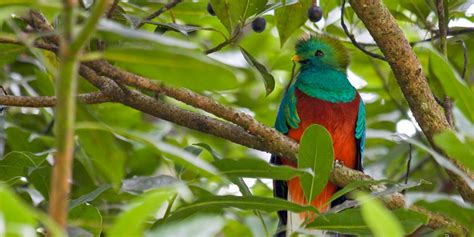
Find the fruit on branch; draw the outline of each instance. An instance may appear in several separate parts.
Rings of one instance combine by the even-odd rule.
[[[321,20],[323,15],[322,9],[318,6],[317,5],[313,5],[308,9],[307,14],[307,16],[309,20],[313,22],[317,22]]]
[[[261,17],[256,17],[252,22],[252,28],[255,32],[259,33],[264,31],[266,27],[266,22],[265,18]]]
[[[214,10],[210,2],[208,2],[207,6],[207,10],[210,15],[215,16],[216,15]]]

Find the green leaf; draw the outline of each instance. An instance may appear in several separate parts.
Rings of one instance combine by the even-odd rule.
[[[98,208],[87,203],[84,203],[70,210],[68,214],[69,224],[75,226],[82,228],[88,231],[94,235],[94,236],[99,237],[101,233],[102,229],[102,216]]]
[[[244,48],[240,47],[242,54],[247,62],[258,70],[263,80],[265,87],[267,97],[274,89],[275,87],[275,81],[274,77],[270,74],[265,66],[257,61],[254,57],[247,52]]]
[[[191,204],[183,206],[174,212],[167,220],[180,220],[185,218],[198,212],[213,212],[218,211],[224,208],[233,207],[245,210],[257,210],[269,212],[273,212],[281,210],[288,210],[294,212],[312,211],[317,212],[315,208],[311,206],[302,206],[282,199],[251,196],[240,197],[240,196],[229,196],[215,196],[203,197]]]
[[[305,129],[300,142],[298,157],[298,169],[308,169],[315,174],[314,176],[306,175],[301,176],[301,184],[306,200],[312,201],[323,189],[328,182],[334,158],[334,153],[332,140],[330,134],[323,126],[317,125],[312,125]]]
[[[350,183],[343,188],[338,191],[334,194],[331,197],[326,203],[330,203],[340,197],[346,194],[362,187],[366,187],[366,186],[379,184],[384,183],[396,183],[396,182],[389,180],[359,180]]]
[[[416,202],[416,205],[437,213],[441,213],[457,221],[472,230],[474,230],[472,224],[474,221],[474,209],[472,206],[460,205],[453,200],[447,199],[443,199],[439,200],[430,202],[425,200],[420,200]]]
[[[182,149],[169,144],[164,142],[156,142],[156,140],[148,134],[142,134],[128,130],[121,129],[117,128],[105,128],[99,124],[95,123],[84,122],[82,123],[77,123],[76,129],[97,130],[111,131],[122,136],[131,140],[145,144],[151,148],[157,153],[161,155],[165,154],[166,157],[172,160],[176,163],[207,177],[218,177],[217,169],[207,162]]]
[[[247,18],[261,11],[265,7],[268,0],[241,0],[237,1],[233,0],[211,0],[210,2],[217,16],[221,22],[226,28],[230,34],[233,34],[236,27],[242,27],[245,22]]]
[[[111,185],[109,184],[103,184],[95,189],[95,190],[76,199],[71,200],[69,205],[69,209],[74,209],[78,206],[94,200],[95,199],[104,192],[111,188]]]
[[[169,198],[175,193],[172,189],[160,189],[151,191],[133,200],[129,205],[130,208],[120,214],[107,233],[108,236],[143,236],[144,230],[145,225],[148,220],[152,219],[153,215],[158,211],[165,202]]]
[[[272,165],[265,161],[260,159],[249,158],[237,159],[239,160],[227,159],[217,160],[212,164],[220,170],[222,174],[233,177],[265,178],[273,179],[278,180],[288,180],[296,176],[300,176],[304,174],[309,175],[309,173],[287,166],[278,166]]]
[[[224,226],[226,220],[220,216],[212,215],[198,215],[180,221],[174,222],[167,222],[148,232],[146,235],[150,237],[155,236],[165,237],[188,236],[198,237],[219,236],[219,233]]]
[[[280,39],[281,46],[283,46],[287,39],[292,35],[294,31],[301,27],[306,22],[307,18],[307,11],[311,4],[311,0],[301,0],[296,3],[279,8],[275,9],[275,14],[276,26],[278,30]]]
[[[465,138],[464,142],[460,140],[458,136],[452,131],[445,131],[434,136],[434,141],[441,149],[447,153],[447,155],[456,159],[468,169],[472,172],[474,172],[474,139]]]
[[[45,161],[47,157],[47,154],[41,155],[36,155],[30,152],[24,152],[12,151],[3,157],[0,161],[0,180],[7,181],[13,178],[20,177],[26,177],[29,175]]]
[[[16,57],[25,51],[26,47],[24,46],[12,44],[0,44],[0,66],[11,63],[14,61],[15,61]]]
[[[174,86],[183,87],[198,91],[211,90],[224,90],[233,89],[238,86],[238,82],[233,72],[226,66],[206,56],[189,49],[182,49],[175,47],[164,46],[144,48],[134,47],[125,47],[108,47],[104,53],[105,58],[117,62],[118,66],[127,70],[149,78],[159,80]]]
[[[312,222],[307,225],[307,228],[313,228],[322,230],[335,231],[340,233],[362,235],[370,235],[372,234],[371,230],[364,220],[361,214],[361,210],[353,208],[351,209],[347,209],[337,213],[328,213],[318,217]],[[424,215],[407,209],[397,209],[392,212],[397,218],[403,226],[405,234],[411,234],[422,225],[427,223],[428,218]],[[381,225],[382,221],[377,224]]]
[[[394,214],[384,207],[380,200],[375,199],[366,194],[360,194],[357,199],[361,204],[361,213],[364,220],[367,225],[375,237],[400,237],[404,236],[403,227],[397,219]]]
[[[448,96],[454,99],[455,103],[468,119],[474,124],[474,103],[472,103],[474,100],[474,91],[467,86],[456,71],[446,59],[441,55],[430,47],[425,47],[430,50],[430,64],[434,64],[432,70],[435,75],[440,81],[444,90]]]
[[[107,131],[87,129],[78,129],[76,133],[78,134],[80,144],[85,151],[90,157],[94,164],[103,175],[117,187],[118,187],[124,174],[126,155],[126,151],[120,145],[112,133]]]

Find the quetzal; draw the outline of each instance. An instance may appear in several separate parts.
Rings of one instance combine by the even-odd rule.
[[[296,54],[292,59],[301,65],[295,81],[289,85],[280,105],[275,125],[276,130],[299,142],[305,129],[312,124],[318,124],[323,126],[330,132],[333,142],[335,159],[339,161],[344,165],[353,169],[362,170],[362,160],[365,138],[365,111],[363,102],[359,94],[349,81],[346,72],[350,59],[347,51],[340,41],[327,36],[319,35],[308,37],[299,41],[296,45]],[[300,181],[297,177],[287,181],[274,180],[274,195],[300,204],[307,204],[301,186]],[[344,200],[340,199],[329,204],[325,204],[339,188],[328,181],[323,191],[310,203],[323,212]],[[289,232],[296,228],[308,217],[308,213],[288,213],[284,211],[279,212],[280,225],[286,225]],[[280,157],[272,156],[271,163],[279,165],[287,165],[296,167],[296,165]],[[286,236],[281,231],[277,236]]]

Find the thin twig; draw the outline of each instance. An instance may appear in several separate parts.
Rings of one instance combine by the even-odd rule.
[[[462,78],[465,82],[466,80],[466,75],[468,60],[468,51],[466,43],[462,40],[457,40],[456,42],[461,44],[463,48],[463,60],[464,58],[463,65]]]
[[[373,53],[367,50],[357,42],[353,34],[350,33],[344,21],[344,17],[345,7],[346,0],[344,0],[342,1],[341,12],[341,25],[345,33],[350,40],[351,40],[352,44],[364,53],[374,58],[375,58],[386,61],[385,57],[381,55]]]
[[[412,158],[412,144],[410,143],[408,144],[409,148],[408,153],[408,158],[406,167],[406,171],[404,183],[407,184],[408,182],[409,177],[410,173],[410,170]],[[402,189],[402,194],[405,194],[406,190],[405,188],[403,191]]]
[[[137,26],[137,29],[142,27],[145,23],[145,22],[150,21],[155,18],[157,17],[166,11],[174,7],[181,2],[183,1],[181,0],[172,0],[171,2],[165,5],[161,8],[155,12],[144,18],[142,20]]]

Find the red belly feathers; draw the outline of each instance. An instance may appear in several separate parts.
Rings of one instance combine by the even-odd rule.
[[[297,129],[289,128],[288,136],[299,142],[304,131],[307,127],[313,124],[318,124],[323,126],[330,132],[333,142],[335,159],[340,161],[346,166],[350,168],[355,168],[356,162],[356,147],[355,130],[360,100],[359,96],[357,93],[353,101],[345,103],[333,103],[314,98],[307,95],[296,89],[295,91],[297,99],[297,111],[301,122]],[[322,192],[312,201],[312,205],[318,208],[322,213],[331,207],[326,203],[337,190],[337,188],[333,183],[328,182]],[[307,204],[301,186],[299,178],[295,178],[288,181],[288,185],[289,199],[293,202],[300,204]],[[283,159],[283,163],[287,165],[295,166],[295,164],[290,164]],[[301,217],[305,218],[307,214],[302,213]]]

